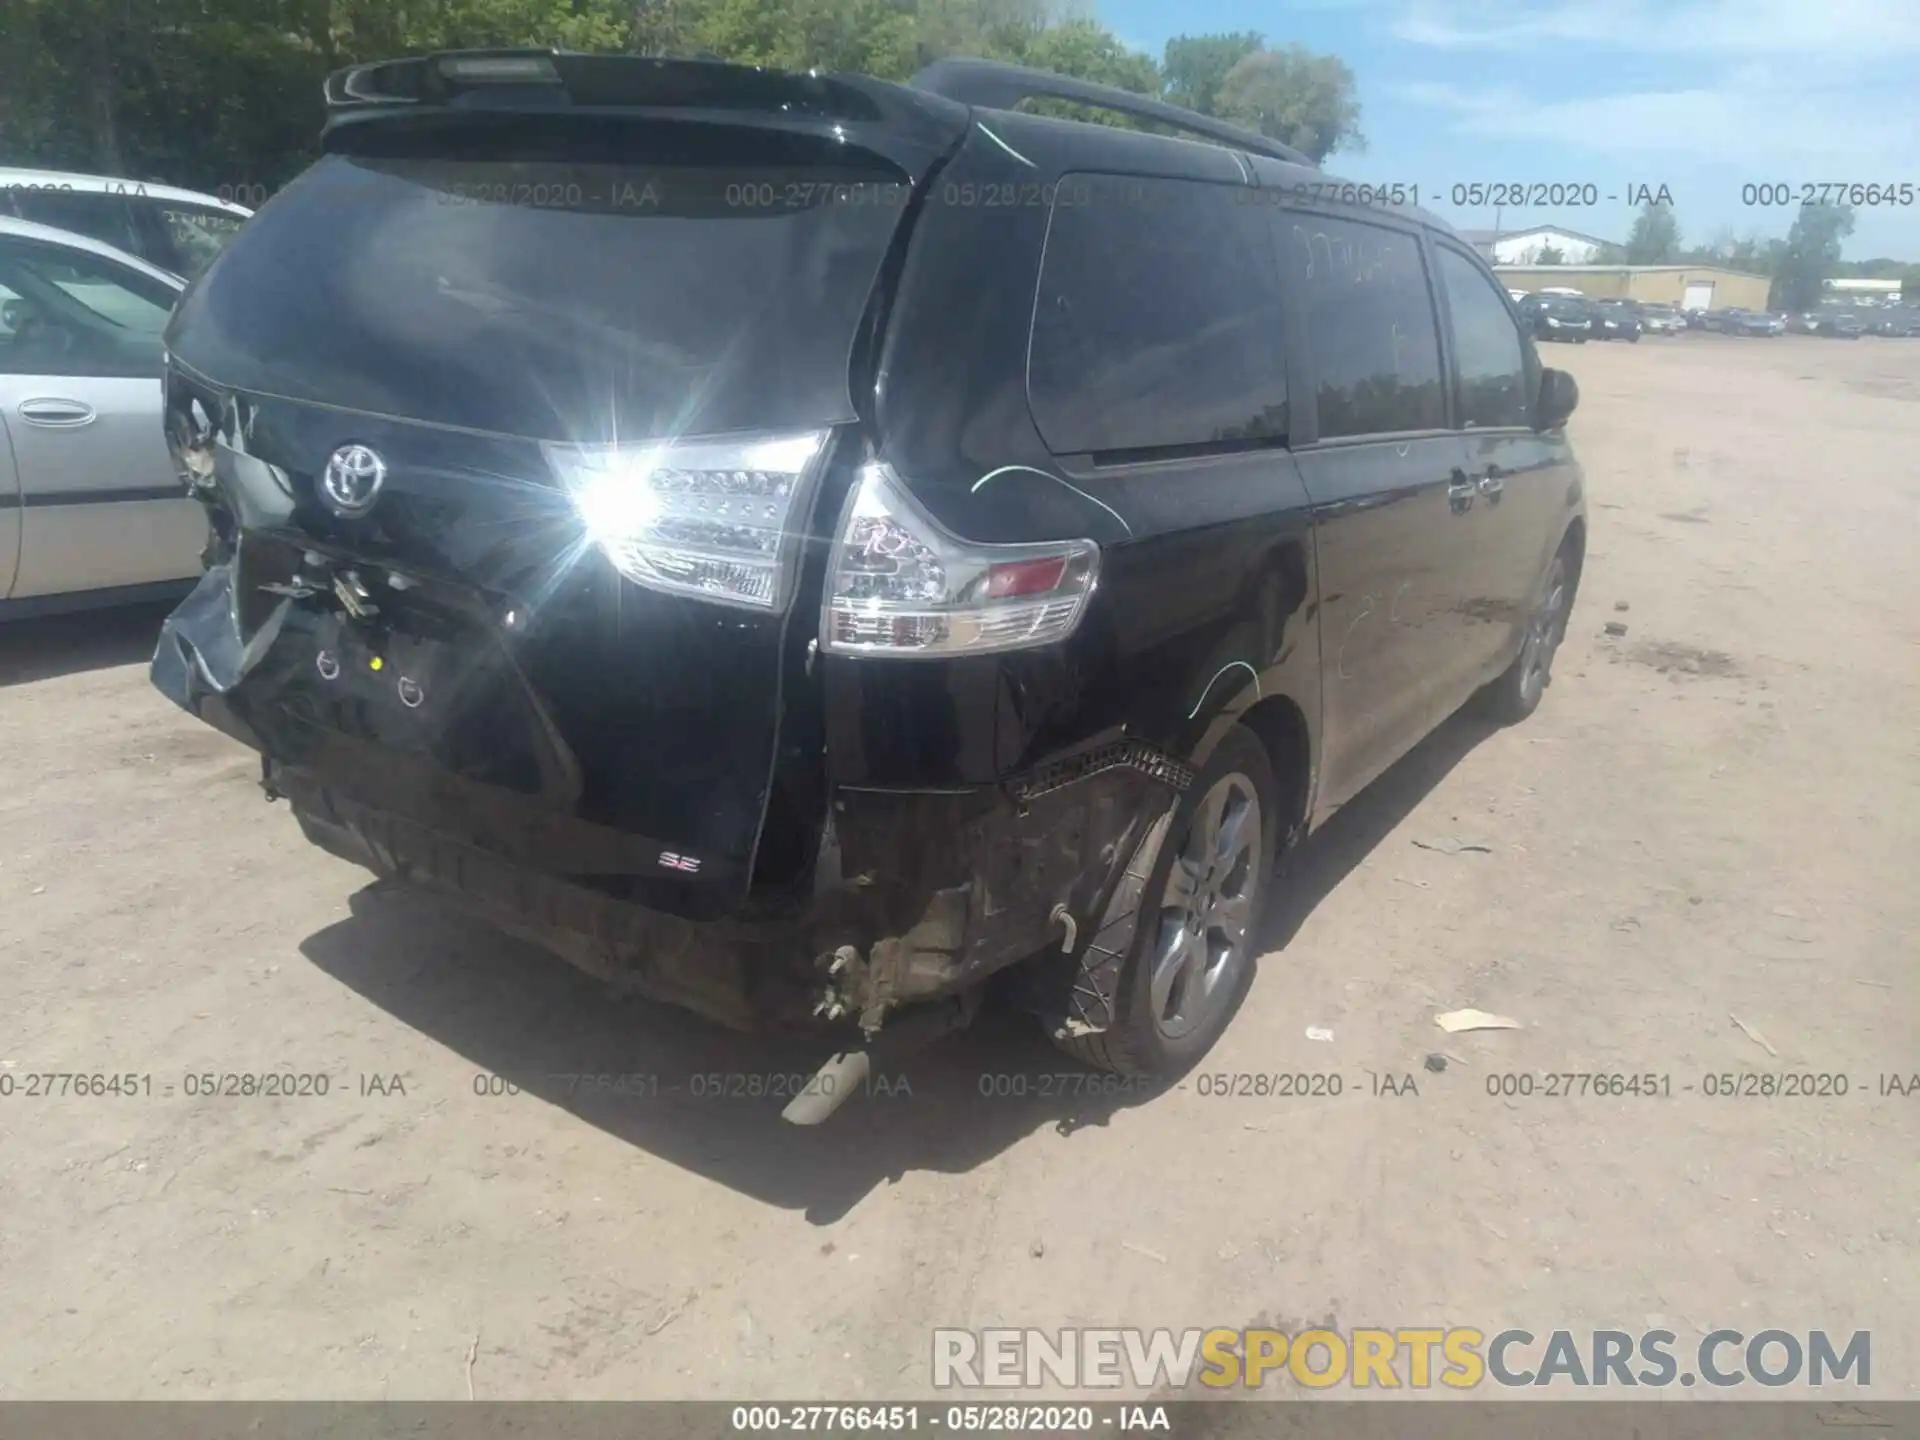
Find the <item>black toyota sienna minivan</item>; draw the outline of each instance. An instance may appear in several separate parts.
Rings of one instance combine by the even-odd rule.
[[[1263,137],[1136,96],[982,61],[942,61],[910,85],[685,61],[496,50],[363,65],[330,78],[322,159],[266,205],[183,298],[167,336],[167,428],[180,473],[212,520],[204,579],[164,626],[152,679],[174,702],[260,752],[268,796],[286,798],[311,841],[385,876],[433,888],[617,984],[745,1029],[820,1029],[824,1083],[788,1113],[815,1120],[837,1103],[830,1080],[966,1020],[996,973],[1072,1055],[1122,1075],[1177,1074],[1215,1042],[1250,979],[1261,907],[1288,849],[1470,698],[1513,720],[1538,705],[1583,565],[1586,500],[1563,428],[1578,396],[1570,376],[1542,367],[1500,283],[1446,225],[1384,190],[1341,183]],[[1127,128],[1027,113],[1032,98],[1120,110]]]

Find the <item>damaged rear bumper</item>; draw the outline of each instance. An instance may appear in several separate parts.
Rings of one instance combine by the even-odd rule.
[[[281,621],[278,610],[242,644],[223,568],[215,568],[166,624],[152,666],[153,682],[184,709],[263,754],[268,793],[287,797],[311,842],[376,874],[421,885],[456,902],[502,931],[531,940],[617,987],[686,1008],[737,1030],[804,1029],[857,1023],[870,1036],[895,1012],[970,992],[995,973],[1042,950],[1084,951],[1141,841],[1191,777],[1186,767],[1137,742],[1117,741],[1063,757],[999,786],[938,793],[839,788],[822,820],[810,890],[765,898],[708,919],[645,903],[651,880],[633,862],[654,843],[559,812],[532,799],[434,771],[427,763],[291,719],[248,692],[247,677],[261,662]],[[1063,956],[1058,984],[1029,986],[1029,1002],[1055,1029],[1068,1023],[1076,961]]]
[[[871,1035],[895,1012],[965,993],[1011,964],[1090,932],[1085,920],[1106,902],[1106,875],[1125,863],[1154,814],[1160,784],[1136,769],[1116,767],[1023,805],[1000,796],[911,796],[861,792],[841,796],[831,826],[843,867],[839,883],[824,886],[789,914],[764,919],[695,921],[657,911],[450,838],[432,826],[342,791],[312,770],[270,762],[268,784],[291,801],[308,840],[379,875],[420,885],[447,898],[501,930],[534,942],[617,988],[686,1008],[737,1030],[801,1030],[854,1022]],[[1064,1023],[1072,987],[1063,983],[1056,996],[1034,987],[1035,1007]]]

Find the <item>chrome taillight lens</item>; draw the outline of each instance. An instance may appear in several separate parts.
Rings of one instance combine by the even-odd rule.
[[[549,443],[542,448],[569,493],[589,540],[626,578],[644,586],[768,612],[781,611],[791,595],[806,501],[828,435],[827,431],[594,446]]]
[[[989,653],[1043,645],[1068,638],[1082,619],[1098,578],[1100,551],[1094,542],[1082,539],[1017,545],[976,544],[956,538],[935,521],[882,462],[862,467],[846,504],[830,557],[823,606],[822,646],[833,653],[911,657]]]

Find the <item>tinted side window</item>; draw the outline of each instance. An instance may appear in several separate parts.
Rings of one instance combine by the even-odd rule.
[[[21,218],[88,236],[132,253],[141,253],[129,207],[123,197],[107,193],[21,187],[13,191],[14,208]]]
[[[69,376],[143,376],[160,374],[161,337],[173,298],[168,287],[84,252],[0,237],[0,373]]]
[[[1462,425],[1483,427],[1526,425],[1528,418],[1523,350],[1518,329],[1503,300],[1476,265],[1444,246],[1438,248],[1439,267],[1448,301],[1460,391]]]
[[[1277,268],[1265,209],[1245,203],[1243,190],[1204,182],[1083,176],[1062,181],[1047,238],[1030,352],[1029,387],[1032,414],[1050,449],[1059,452],[1113,451],[1285,436],[1288,424]]]
[[[1438,335],[1418,237],[1384,227],[1308,214],[1282,216],[1286,252],[1298,278],[1318,376],[1319,433],[1324,438],[1439,428],[1445,419]]]

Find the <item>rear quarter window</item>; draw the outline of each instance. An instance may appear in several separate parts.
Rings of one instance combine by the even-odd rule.
[[[1266,209],[1248,203],[1238,187],[1195,181],[1078,175],[1062,181],[1049,225],[1033,324],[1028,375],[1031,412],[1047,444],[1055,453],[1126,452],[1285,437],[1288,421],[1278,269]]]

